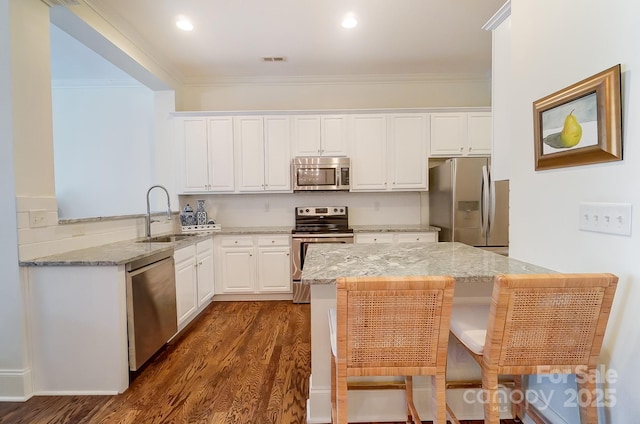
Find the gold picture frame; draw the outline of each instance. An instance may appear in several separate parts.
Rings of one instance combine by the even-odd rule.
[[[533,103],[534,127],[535,170],[541,170],[622,160],[621,86],[621,65],[619,64],[538,100]]]

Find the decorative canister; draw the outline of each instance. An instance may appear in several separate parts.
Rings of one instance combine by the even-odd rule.
[[[184,226],[196,225],[197,221],[196,215],[193,210],[191,206],[188,204],[183,208],[183,212],[180,215],[181,225]]]
[[[197,206],[196,215],[197,225],[206,225],[207,223],[207,213],[205,209],[204,208],[205,200],[197,200]]]

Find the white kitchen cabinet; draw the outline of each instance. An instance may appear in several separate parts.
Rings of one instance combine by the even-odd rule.
[[[348,130],[347,117],[344,115],[299,115],[293,117],[294,131],[294,156],[348,156]]]
[[[427,159],[428,133],[428,115],[420,113],[408,114],[358,115],[352,116],[352,166],[351,191],[359,191],[427,190],[428,169]]]
[[[393,243],[394,240],[393,233],[385,232],[381,232],[377,233],[356,233],[354,238],[355,243],[366,244],[389,243]]]
[[[234,134],[236,154],[236,161],[235,166],[238,192],[287,191],[291,190],[290,170],[291,150],[291,121],[289,116],[236,116],[234,120]]]
[[[199,308],[205,306],[214,297],[214,267],[213,244],[213,238],[197,243],[196,248],[197,285],[197,303]]]
[[[258,259],[257,264],[258,286],[258,290],[263,293],[268,292],[291,292],[291,248],[288,236],[264,237],[261,236],[257,238],[257,249]]]
[[[216,257],[220,278],[216,279],[223,293],[230,294],[291,293],[291,278],[290,237],[281,235],[239,236],[229,236],[216,236],[217,243]]]
[[[195,244],[174,252],[176,289],[176,303],[177,309],[178,331],[182,330],[193,316],[198,307],[197,302],[197,281],[196,258],[196,253]]]
[[[178,324],[179,332],[206,307],[214,295],[214,272],[213,249],[213,239],[211,238],[175,251],[174,256],[176,280],[176,300]]]
[[[371,233],[355,233],[355,243],[405,243],[410,242],[414,243],[431,242],[438,242],[438,232],[373,232]]]
[[[351,183],[351,191],[387,191],[387,117],[383,115],[354,115],[351,122],[352,132]]]
[[[411,242],[411,243],[434,242],[438,241],[438,232],[420,232],[414,233],[404,232],[402,233],[394,233],[394,242],[399,243],[406,243]]]
[[[182,192],[227,192],[234,191],[233,142],[233,122],[231,117],[186,117],[176,119],[176,138],[179,168],[178,173],[181,177],[180,186]]]
[[[444,113],[431,113],[430,118],[430,156],[441,156],[445,157],[460,156],[472,156],[476,155],[485,156],[491,154],[491,112],[446,112]]]
[[[428,174],[428,150],[429,124],[428,115],[422,113],[410,114],[389,114],[388,121],[388,146],[389,158],[388,179],[390,183],[389,188],[393,190],[426,190]]]
[[[255,267],[253,241],[252,236],[218,236],[219,247],[216,251],[216,256],[219,257],[218,269],[220,270],[220,281],[223,293],[250,293],[255,291]]]

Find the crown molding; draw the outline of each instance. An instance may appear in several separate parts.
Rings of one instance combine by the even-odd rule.
[[[485,24],[481,29],[491,31],[498,27],[504,20],[510,16],[511,12],[511,0],[508,0]]]
[[[193,78],[185,80],[184,87],[215,86],[250,85],[303,85],[378,84],[417,83],[430,83],[463,82],[461,81],[483,83],[491,80],[491,74],[478,74],[462,73],[458,74],[442,73],[427,73],[423,74],[348,75],[319,75],[297,76],[261,76],[239,77],[199,78]]]

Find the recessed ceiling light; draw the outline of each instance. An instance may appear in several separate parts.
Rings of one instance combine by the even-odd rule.
[[[189,31],[193,30],[194,27],[192,23],[185,17],[182,16],[178,18],[176,22],[176,26],[180,29],[185,31]]]
[[[357,19],[355,18],[354,14],[350,13],[346,15],[345,16],[341,24],[343,28],[348,29],[354,28],[358,23]]]

